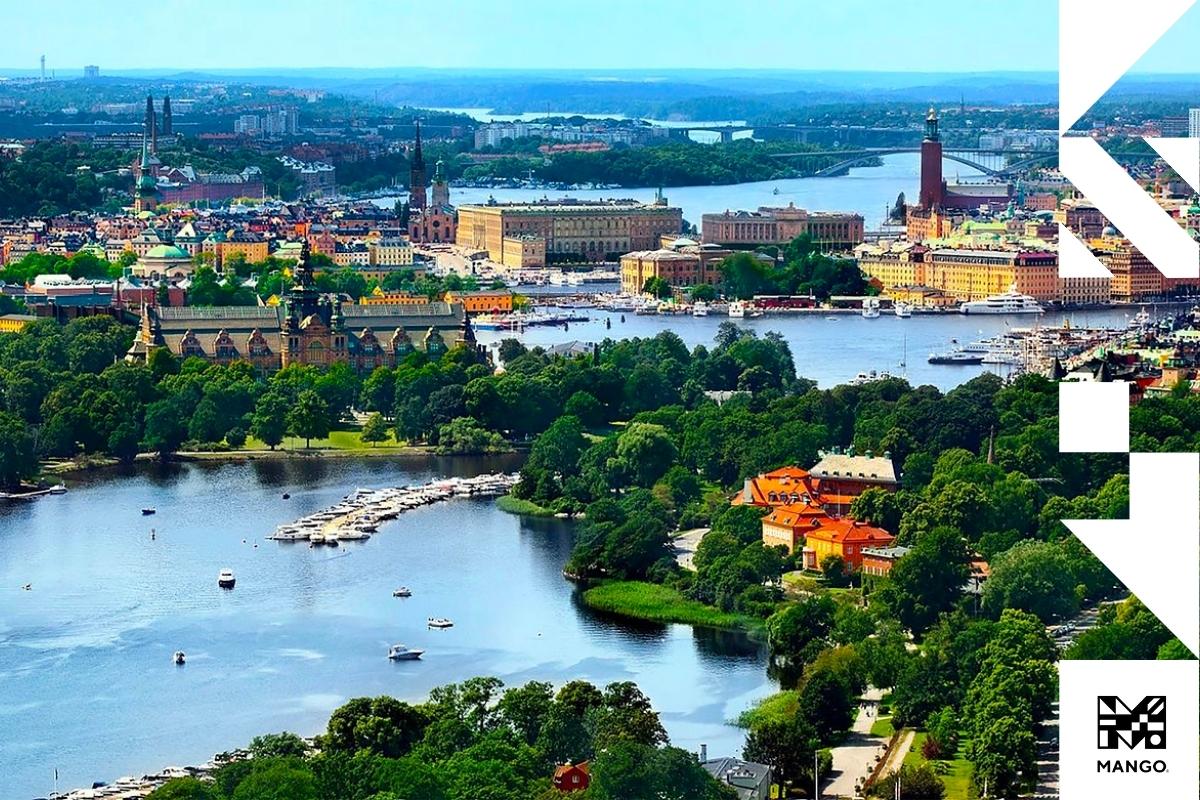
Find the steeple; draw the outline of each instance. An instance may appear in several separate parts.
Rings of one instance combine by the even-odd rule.
[[[151,160],[149,152],[148,135],[144,130],[141,156],[137,171],[137,179],[135,185],[135,192],[134,211],[139,214],[143,211],[151,211],[156,207],[157,187],[156,178],[151,168]]]
[[[449,186],[444,173],[444,161],[440,159],[436,162],[431,193],[431,206],[438,207],[449,205]]]
[[[410,164],[410,179],[409,186],[410,190],[409,201],[410,207],[414,209],[424,209],[427,204],[425,163],[423,157],[419,118],[415,123],[415,141]]]
[[[925,136],[925,141],[939,141],[939,125],[937,113],[934,107],[930,106],[926,117]]]
[[[157,133],[156,116],[153,103],[152,95],[148,93],[146,99],[145,122],[146,130],[148,134],[150,142],[150,152],[156,154],[157,152]]]
[[[169,137],[173,135],[173,130],[172,126],[173,122],[169,95],[164,95],[162,107],[162,132],[165,137]]]

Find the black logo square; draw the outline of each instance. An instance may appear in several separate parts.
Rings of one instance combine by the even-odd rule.
[[[1147,750],[1166,750],[1166,696],[1146,696],[1132,708],[1117,696],[1098,696],[1098,715],[1097,722],[1099,749],[1134,749],[1140,746]]]

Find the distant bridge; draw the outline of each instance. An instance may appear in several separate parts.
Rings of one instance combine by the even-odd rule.
[[[1057,158],[1058,151],[1003,150],[972,148],[952,148],[943,150],[942,158],[976,169],[990,176],[1004,178],[1015,176],[1038,164]],[[888,155],[921,152],[920,146],[869,148],[849,150],[812,151],[772,154],[772,158],[789,159],[826,157],[841,157],[840,161],[815,173],[815,177],[826,177],[839,174],[851,167]]]

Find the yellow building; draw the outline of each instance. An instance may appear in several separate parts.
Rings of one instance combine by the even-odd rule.
[[[456,240],[457,244],[486,250],[492,260],[504,262],[506,237],[531,236],[543,240],[546,261],[600,262],[616,260],[623,252],[654,249],[661,235],[681,232],[683,221],[681,209],[671,207],[661,198],[651,205],[631,200],[579,200],[567,199],[529,203],[515,203],[460,206]]]
[[[546,266],[546,240],[540,236],[529,234],[523,234],[514,236],[504,236],[502,243],[502,254],[500,260],[502,264],[513,269],[530,268],[541,268]]]
[[[1017,291],[1043,302],[1055,302],[1060,296],[1057,254],[1053,252],[1018,249],[988,249],[943,248],[932,250],[927,256],[924,284],[964,302],[984,299],[989,296],[1004,293],[1015,285]]]
[[[513,308],[513,295],[511,291],[505,290],[481,290],[477,291],[446,291],[444,298],[446,303],[461,303],[467,313],[474,313],[511,312]]]
[[[370,295],[365,295],[359,299],[359,304],[364,305],[422,305],[430,302],[429,298],[424,295],[405,291],[385,292],[377,286]]]
[[[397,237],[388,237],[374,240],[368,243],[369,257],[370,266],[387,267],[410,267],[413,263],[413,249],[408,239]]]
[[[212,254],[216,265],[222,265],[228,259],[239,254],[246,263],[257,263],[265,260],[269,254],[269,247],[267,241],[257,234],[247,231],[214,232],[204,240],[200,251]]]
[[[17,314],[5,314],[0,316],[0,333],[14,333],[22,331],[29,324],[37,320],[37,316]]]
[[[855,252],[860,269],[867,277],[878,280],[885,290],[895,287],[920,286],[925,283],[925,258],[930,248],[921,244],[909,242],[900,242],[891,245],[863,244],[856,248]]]
[[[717,285],[721,282],[720,263],[734,251],[712,244],[698,245],[690,240],[676,239],[671,245],[648,251],[636,251],[622,255],[620,261],[621,289],[624,294],[640,294],[646,282],[649,278],[660,278],[672,287],[689,287],[701,284]]]

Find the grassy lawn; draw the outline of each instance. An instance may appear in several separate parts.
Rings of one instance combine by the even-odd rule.
[[[737,720],[737,726],[748,729],[766,722],[786,722],[795,717],[799,707],[799,692],[795,690],[784,690],[764,698],[742,713]]]
[[[327,438],[311,440],[311,449],[356,450],[392,450],[404,445],[395,441],[394,432],[389,431],[389,439],[378,443],[362,442],[360,428],[332,430]],[[305,439],[288,436],[276,449],[293,450],[305,450]],[[249,436],[243,449],[256,450],[266,450],[271,449],[255,437]]]
[[[892,724],[891,717],[882,717],[875,720],[871,727],[870,732],[871,735],[890,739],[894,732],[894,728]]]
[[[554,512],[531,501],[517,498],[510,495],[504,495],[497,499],[496,504],[500,510],[514,514],[532,516],[553,516]]]
[[[744,615],[724,612],[711,606],[686,598],[675,589],[656,584],[634,581],[612,581],[586,590],[583,594],[583,600],[589,607],[638,619],[663,623],[678,623],[730,629],[758,627],[760,622]]]
[[[945,800],[969,800],[976,797],[975,790],[971,782],[973,764],[965,758],[965,742],[960,742],[959,748],[953,759],[943,759],[932,762],[927,762],[921,751],[927,735],[924,731],[917,731],[914,736],[912,747],[905,758],[904,764],[912,768],[925,763],[932,763],[935,771],[942,778],[946,789]]]

